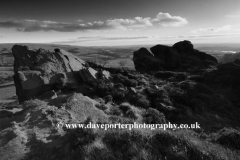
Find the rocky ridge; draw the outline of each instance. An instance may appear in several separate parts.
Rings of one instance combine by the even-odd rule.
[[[234,129],[223,129],[224,127],[231,128],[236,128],[240,125],[239,120],[240,111],[239,106],[239,67],[238,62],[223,64],[218,64],[213,57],[195,50],[189,41],[177,43],[172,47],[164,46],[157,46],[151,49],[152,54],[147,50],[142,48],[135,52],[133,60],[137,71],[120,68],[107,68],[91,62],[86,62],[65,51],[58,49],[52,52],[41,49],[32,51],[25,46],[13,46],[13,53],[15,58],[14,73],[14,80],[20,105],[14,104],[4,106],[0,113],[1,124],[0,129],[0,154],[2,160],[14,159],[18,160],[23,159],[27,160],[34,159],[111,159],[162,159],[237,159],[239,147],[239,140],[240,132]],[[97,124],[131,124],[135,123],[158,124],[172,123],[181,124],[192,124],[196,122],[200,123],[201,129],[177,130],[170,130],[164,131],[160,129],[151,130],[147,129],[134,129],[130,132],[126,129],[114,129],[108,130],[96,129],[68,129],[64,127],[57,127],[57,124],[74,123],[90,124],[89,122]]]

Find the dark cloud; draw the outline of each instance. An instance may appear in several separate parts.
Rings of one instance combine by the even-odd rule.
[[[69,23],[60,22],[48,21],[27,20],[18,21],[14,20],[10,21],[11,20],[8,21],[0,22],[0,27],[3,28],[14,28],[18,30],[19,31],[29,32],[40,31],[49,31],[68,32],[72,32],[80,30],[95,30],[112,28],[112,26],[108,26],[102,22],[98,22],[96,21],[92,23],[83,24]]]
[[[0,22],[0,28],[16,28],[18,31],[19,29],[24,27],[24,24],[22,22],[14,20],[10,20],[8,21]]]
[[[71,32],[89,30],[93,30],[114,29],[126,29],[143,28],[155,26],[159,25],[162,26],[180,26],[184,25],[188,23],[186,19],[178,16],[172,16],[168,13],[161,13],[161,12],[157,14],[155,18],[149,18],[151,17],[144,18],[140,17],[136,17],[132,19],[111,19],[104,21],[97,21],[85,23],[79,20],[74,23],[57,22],[51,21],[44,21],[30,20],[14,21],[16,20],[0,22],[0,27],[3,28],[14,28],[20,31],[28,32],[45,31],[69,32]]]

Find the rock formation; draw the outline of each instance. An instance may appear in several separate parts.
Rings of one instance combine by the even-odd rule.
[[[157,45],[149,49],[151,50],[151,51],[154,55],[154,57],[162,61],[162,67],[168,69],[173,69],[177,67],[179,67],[180,63],[180,57],[176,51],[177,50],[175,50],[171,47],[166,46],[162,45]]]
[[[71,54],[63,50],[55,49],[55,52],[51,52],[43,49],[36,50],[30,50],[25,46],[16,45],[12,47],[12,52],[15,59],[14,62],[14,81],[16,88],[16,94],[20,103],[22,102],[38,96],[48,91],[52,91],[58,82],[62,79],[66,80],[68,82],[75,84],[79,84],[79,79],[84,80],[89,79],[96,79],[95,73],[98,73],[94,69],[87,67],[86,62]],[[88,70],[87,74],[82,74],[87,72],[84,70]],[[84,76],[87,75],[87,77]]]
[[[181,68],[186,69],[188,69],[196,67],[206,67],[212,65],[214,65],[218,63],[216,58],[203,52],[199,51],[195,49],[190,41],[182,41],[173,45],[172,47],[163,45],[157,45],[150,48],[150,49],[152,53],[149,52],[146,48],[142,48],[137,51],[136,50],[133,54],[133,59],[135,67],[136,70],[141,71],[156,71],[164,69],[165,70],[176,70]]]
[[[146,48],[140,48],[139,50],[134,52],[133,61],[134,61],[135,69],[138,70],[143,70],[145,71],[154,70],[158,69],[157,70],[161,67],[161,63],[162,63],[160,59],[156,59],[153,54],[149,52]]]

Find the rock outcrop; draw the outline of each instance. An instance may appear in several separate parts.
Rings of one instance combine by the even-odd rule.
[[[155,70],[159,70],[161,67],[162,61],[160,59],[156,59],[153,54],[149,52],[146,48],[140,48],[139,50],[134,52],[133,55],[134,53],[133,59],[136,71],[137,70],[148,71]]]
[[[133,55],[133,59],[135,67],[136,70],[141,71],[147,71],[168,70],[176,70],[181,68],[186,69],[188,69],[196,67],[203,67],[203,68],[211,65],[215,65],[218,63],[216,58],[203,52],[199,51],[195,49],[190,41],[182,41],[173,45],[172,47],[163,45],[157,45],[150,48],[150,49],[152,53],[149,52],[146,48],[142,48],[137,51],[135,51]]]
[[[167,46],[161,45],[157,45],[155,46],[150,48],[151,51],[154,55],[154,57],[162,61],[162,67],[167,69],[171,69],[170,70],[180,66],[180,57],[176,50],[174,48]]]
[[[66,81],[74,84],[78,84],[80,79],[84,80],[89,78],[96,79],[96,76],[94,75],[97,71],[91,68],[87,67],[86,62],[71,54],[63,50],[55,49],[55,52],[51,52],[43,49],[35,50],[29,50],[27,46],[14,45],[12,49],[12,52],[15,59],[14,62],[14,81],[16,88],[16,94],[20,103],[22,102],[38,96],[48,91],[52,91],[58,82],[62,79],[66,80]],[[87,77],[81,72],[83,70],[89,70]]]
[[[189,41],[185,41],[187,40],[179,42],[178,42],[173,45],[173,49],[174,47],[178,52],[183,53],[185,53],[190,51],[194,51],[194,48],[191,42]]]

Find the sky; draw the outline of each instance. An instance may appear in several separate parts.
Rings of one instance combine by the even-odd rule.
[[[50,43],[70,45],[91,46],[109,46],[128,45],[151,44],[173,44],[179,41],[185,40],[189,40],[193,43],[240,43],[240,0],[0,0],[0,43]]]

